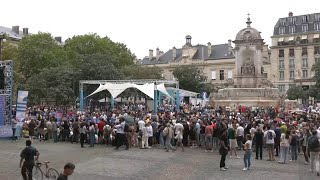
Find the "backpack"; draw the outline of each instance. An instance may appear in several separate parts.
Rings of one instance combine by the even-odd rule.
[[[317,136],[311,136],[308,141],[308,148],[312,151],[318,151],[318,150],[320,146],[319,140]]]
[[[267,134],[267,140],[273,140],[274,139],[272,131],[268,131]]]

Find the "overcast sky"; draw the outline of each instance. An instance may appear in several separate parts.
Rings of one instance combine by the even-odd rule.
[[[227,43],[228,38],[234,40],[237,32],[246,26],[247,13],[251,13],[252,27],[262,32],[262,36],[268,44],[270,44],[273,28],[279,18],[288,16],[288,12],[292,11],[294,15],[299,15],[319,12],[320,0],[308,0],[296,2],[291,0],[267,0],[263,1],[249,0],[224,0],[220,1],[210,0],[11,0],[1,1],[0,21],[0,25],[10,27],[18,24],[21,28],[28,27],[30,33],[37,33],[38,31],[49,32],[54,36],[62,36],[64,40],[75,35],[90,33],[96,33],[102,36],[108,35],[113,41],[121,42],[127,45],[138,58],[142,58],[148,55],[148,50],[159,48],[165,52],[174,46],[181,47],[185,44],[185,36],[188,34],[192,36],[192,44],[206,44],[210,42],[213,44],[220,44]]]

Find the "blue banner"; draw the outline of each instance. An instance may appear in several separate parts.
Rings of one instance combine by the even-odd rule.
[[[6,119],[6,97],[4,95],[0,95],[0,126],[1,126],[5,125]]]
[[[18,93],[17,101],[16,116],[16,120],[20,122],[21,122],[25,119],[26,115],[26,111],[28,99],[28,91],[23,91],[19,90]]]

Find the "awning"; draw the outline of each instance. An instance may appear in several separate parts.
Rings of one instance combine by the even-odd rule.
[[[294,37],[290,37],[289,36],[288,41],[293,41],[294,39]]]
[[[307,39],[307,35],[302,35],[301,40]]]
[[[314,34],[314,37],[313,38],[315,39],[320,37],[320,35],[318,34]]]
[[[282,37],[278,39],[278,42],[283,42],[284,40],[284,38]]]

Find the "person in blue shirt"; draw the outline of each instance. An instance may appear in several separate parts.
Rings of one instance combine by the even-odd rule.
[[[279,154],[280,145],[281,131],[281,127],[280,129],[281,124],[277,124],[277,126],[274,131],[275,131],[276,136],[275,140],[275,144],[276,154],[275,156],[278,156]]]

